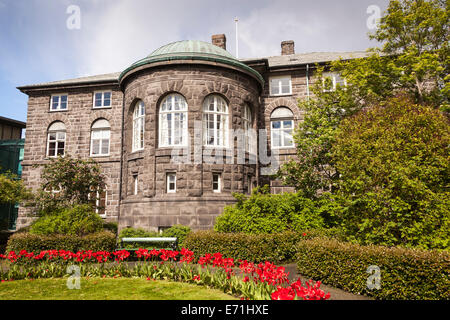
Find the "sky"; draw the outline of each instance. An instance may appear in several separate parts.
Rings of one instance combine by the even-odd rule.
[[[236,39],[235,18],[238,17],[238,38],[239,58],[259,58],[281,54],[281,40],[295,40],[295,53],[363,50],[380,45],[368,39],[368,33],[374,31],[372,22],[378,11],[382,14],[387,7],[389,0],[279,0],[275,1],[261,0],[147,0],[0,0],[0,116],[26,121],[28,97],[15,88],[19,86],[121,71],[134,62],[146,56],[163,45],[179,40],[200,40],[210,42],[213,34],[225,34],[227,38],[227,51],[236,56]]]

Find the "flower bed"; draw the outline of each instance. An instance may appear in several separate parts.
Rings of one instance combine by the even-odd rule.
[[[275,265],[268,261],[257,264],[243,260],[236,261],[231,258],[226,258],[220,253],[206,254],[196,259],[193,252],[184,248],[179,251],[167,250],[151,250],[143,249],[137,250],[135,254],[139,261],[135,266],[129,266],[126,262],[131,258],[130,251],[122,250],[112,252],[104,251],[84,251],[74,252],[63,250],[50,250],[42,251],[37,254],[23,250],[17,253],[12,251],[5,255],[0,255],[0,260],[9,260],[9,269],[5,271],[0,270],[0,278],[2,282],[15,280],[70,276],[66,271],[69,265],[77,265],[80,269],[80,276],[99,277],[144,277],[148,280],[159,280],[163,279],[193,283],[220,289],[229,294],[239,296],[243,299],[262,300],[266,299],[283,300],[301,299],[306,300],[325,300],[331,296],[320,289],[320,282],[313,283],[309,281],[303,286],[300,280],[290,283],[284,267]]]

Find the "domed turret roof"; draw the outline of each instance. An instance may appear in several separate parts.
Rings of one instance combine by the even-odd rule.
[[[129,75],[131,71],[142,66],[157,63],[162,63],[177,60],[192,60],[197,61],[199,60],[219,63],[231,66],[237,68],[254,77],[263,85],[264,81],[261,75],[257,71],[241,62],[224,49],[210,43],[202,41],[187,40],[170,43],[159,48],[146,57],[134,63],[128,68],[122,72],[119,78],[120,83],[128,73]]]

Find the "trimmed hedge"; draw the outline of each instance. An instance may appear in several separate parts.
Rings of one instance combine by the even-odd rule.
[[[98,251],[113,251],[116,247],[116,237],[112,232],[107,231],[100,232],[80,237],[69,235],[52,235],[46,236],[27,233],[16,233],[9,238],[7,245],[7,251],[15,251],[26,250],[30,252],[39,252],[43,250],[68,250],[74,252],[87,250]]]
[[[185,247],[193,251],[197,258],[202,254],[220,252],[226,257],[251,261],[254,262],[260,262],[269,261],[275,263],[293,261],[295,258],[295,246],[302,235],[294,232],[286,232],[274,234],[264,234],[252,235],[241,233],[223,233],[211,231],[198,231],[189,233],[184,243]]]
[[[298,272],[303,275],[321,281],[325,284],[333,286],[358,294],[362,294],[381,299],[450,299],[450,254],[444,251],[409,249],[395,247],[391,248],[380,246],[362,246],[346,242],[341,242],[334,239],[318,238],[300,241],[297,245],[297,262]],[[370,274],[366,271],[371,264],[379,267],[381,272],[381,289],[367,289],[367,281]]]

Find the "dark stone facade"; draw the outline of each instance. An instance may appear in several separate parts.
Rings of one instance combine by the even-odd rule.
[[[119,222],[119,228],[130,226],[154,230],[178,224],[188,225],[195,229],[211,229],[217,216],[221,214],[225,205],[234,203],[233,192],[248,193],[254,186],[269,184],[273,193],[293,191],[290,187],[284,186],[278,181],[261,174],[262,165],[256,155],[245,153],[245,163],[237,163],[237,140],[232,149],[226,149],[232,157],[223,157],[223,163],[207,163],[203,160],[209,151],[207,147],[200,147],[200,162],[184,163],[173,163],[172,148],[158,146],[159,107],[166,96],[175,93],[182,95],[188,104],[188,131],[191,141],[195,140],[194,123],[202,121],[204,99],[212,94],[220,95],[228,104],[229,129],[243,129],[243,109],[246,104],[250,107],[253,120],[252,126],[255,130],[263,129],[267,130],[268,139],[266,148],[270,154],[271,113],[279,107],[286,107],[292,111],[294,127],[304,117],[297,106],[299,100],[308,98],[312,78],[305,65],[284,65],[271,68],[265,59],[249,60],[235,63],[224,55],[225,60],[217,59],[169,59],[133,66],[122,73],[77,79],[18,88],[29,96],[23,172],[23,179],[28,187],[37,189],[41,183],[39,166],[48,162],[46,154],[48,127],[57,120],[63,122],[66,127],[65,153],[82,158],[90,158],[92,124],[99,119],[107,119],[110,124],[110,151],[108,156],[94,158],[101,166],[107,183],[106,219]],[[133,112],[136,102],[141,100],[146,104],[144,150],[132,152]],[[270,94],[270,78],[280,76],[290,76],[291,93],[282,95]],[[112,92],[111,107],[97,109],[93,107],[94,94],[98,91],[108,91]],[[68,94],[68,109],[63,111],[50,111],[51,96],[60,93]],[[34,217],[28,208],[20,208],[17,229],[29,224]],[[177,175],[177,193],[167,193],[166,176],[169,172]],[[295,147],[278,149],[278,160],[282,162],[295,155]],[[220,193],[213,192],[213,174],[221,174],[222,189]],[[187,150],[192,160],[198,157],[198,151],[192,143]],[[283,54],[293,54],[293,42],[285,43]],[[212,38],[220,46],[225,46],[225,37]],[[137,179],[137,193],[135,189],[135,179]]]

